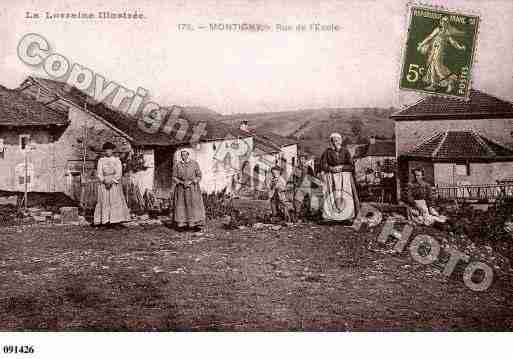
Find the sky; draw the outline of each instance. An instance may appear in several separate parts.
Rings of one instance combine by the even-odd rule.
[[[63,55],[74,63],[78,63],[129,89],[146,88],[152,100],[162,105],[203,106],[223,114],[293,110],[331,107],[399,107],[417,101],[419,95],[398,90],[401,57],[407,29],[407,1],[397,0],[373,1],[352,1],[320,0],[278,1],[132,0],[89,1],[77,0],[3,0],[0,5],[0,54],[1,84],[7,87],[17,87],[28,74],[45,74],[41,70],[24,65],[16,55],[17,44],[26,33],[40,33],[49,41],[52,51]],[[430,2],[451,9],[463,9],[479,14],[481,18],[473,75],[473,87],[513,102],[513,1],[445,1]],[[340,30],[320,32],[275,31],[254,33],[198,30],[198,26],[213,23],[244,23],[266,24],[275,29],[277,24],[290,25],[318,23],[339,25]],[[45,19],[46,11],[51,13],[60,12],[137,11],[145,16],[140,20]],[[177,24],[192,24],[196,31],[180,31]],[[41,13],[42,19],[26,18],[26,12]]]

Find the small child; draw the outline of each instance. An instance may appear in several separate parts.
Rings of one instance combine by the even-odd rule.
[[[282,174],[282,170],[280,166],[275,166],[271,168],[271,172],[272,176],[270,180],[269,189],[269,195],[272,213],[272,217],[279,217],[284,220],[288,223],[294,221],[295,219],[294,209],[291,202],[287,199],[286,195],[287,187],[285,179],[281,176]]]

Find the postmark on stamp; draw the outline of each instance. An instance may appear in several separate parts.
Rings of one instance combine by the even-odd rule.
[[[409,8],[409,25],[405,47],[403,51],[402,68],[399,87],[403,90],[410,90],[425,93],[456,97],[464,99],[468,99],[470,93],[472,69],[479,23],[479,17],[475,15],[468,15],[451,11],[414,5]]]

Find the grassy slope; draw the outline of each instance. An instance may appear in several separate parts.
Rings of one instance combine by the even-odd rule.
[[[352,129],[354,122],[361,123],[361,137],[378,136],[386,138],[392,138],[394,133],[394,122],[387,117],[396,109],[360,108],[346,108],[342,109],[320,109],[263,113],[228,115],[219,118],[223,121],[237,126],[242,119],[248,120],[250,127],[257,129],[264,129],[275,133],[300,139],[303,146],[311,152],[318,155],[326,145],[326,140],[332,132],[339,132],[346,135],[352,143],[360,141]]]

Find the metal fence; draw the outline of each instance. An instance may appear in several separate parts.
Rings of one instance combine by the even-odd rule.
[[[487,185],[469,185],[441,187],[434,187],[435,197],[439,199],[450,200],[469,201],[492,202],[502,197],[509,197],[513,196],[513,184],[491,184]]]

